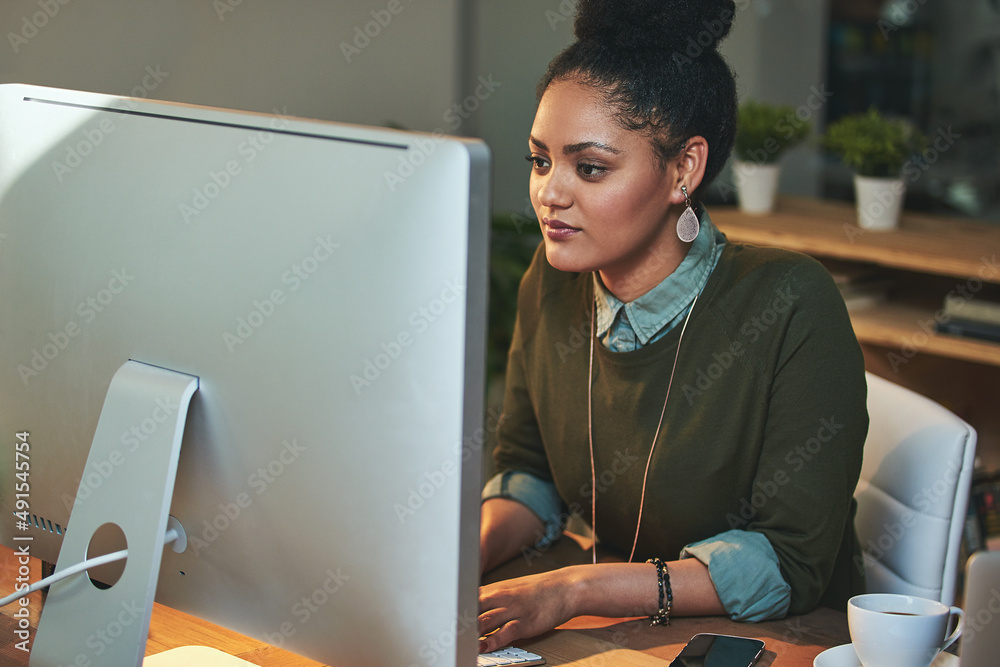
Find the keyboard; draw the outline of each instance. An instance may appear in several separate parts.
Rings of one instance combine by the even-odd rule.
[[[494,652],[479,654],[478,657],[477,667],[504,667],[510,665],[517,665],[520,667],[529,667],[535,665],[541,665],[545,664],[545,659],[538,655],[525,650],[512,647],[507,647]]]

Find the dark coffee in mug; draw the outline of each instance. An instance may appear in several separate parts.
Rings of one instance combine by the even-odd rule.
[[[865,594],[852,597],[848,603],[848,624],[853,646],[859,662],[868,667],[929,667],[939,652],[950,645],[961,635],[964,625],[964,613],[959,607],[950,607],[939,601],[901,594]],[[948,631],[953,623],[955,628],[949,635]]]

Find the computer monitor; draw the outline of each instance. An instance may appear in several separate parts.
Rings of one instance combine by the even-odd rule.
[[[136,410],[102,458],[85,467],[111,380],[129,360],[198,378],[184,429],[169,513],[184,527],[189,545],[182,554],[166,548],[158,571],[157,601],[328,664],[471,665],[477,650],[478,537],[487,300],[489,154],[480,141],[292,118],[283,110],[257,114],[20,85],[0,88],[0,435],[7,445],[0,449],[0,540],[52,563],[74,525],[71,509],[103,494],[127,463],[180,408],[174,399],[160,399]],[[81,617],[87,639],[65,660],[101,664],[119,621]],[[112,498],[118,508],[147,493],[141,481],[136,496]]]

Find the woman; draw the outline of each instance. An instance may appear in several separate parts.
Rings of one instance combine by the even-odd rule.
[[[737,109],[733,75],[714,47],[728,31],[736,8],[731,0],[581,1],[575,27],[578,40],[552,62],[539,87],[540,100],[529,139],[530,195],[544,239],[522,282],[496,458],[499,472],[483,492],[481,547],[484,572],[559,535],[566,512],[577,512],[590,522],[602,547],[621,554],[622,561],[572,567],[483,586],[480,595],[481,652],[540,634],[578,615],[629,616],[718,615],[749,621],[783,617],[825,603],[839,606],[862,585],[851,515],[867,424],[863,360],[842,300],[822,266],[799,254],[727,243],[696,200],[720,170],[731,151]]]

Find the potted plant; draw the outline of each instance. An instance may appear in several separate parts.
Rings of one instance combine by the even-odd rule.
[[[811,122],[797,118],[795,109],[789,106],[749,100],[740,105],[734,151],[734,179],[741,211],[754,214],[763,214],[773,210],[780,172],[779,159],[786,150],[804,141],[811,129]]]
[[[866,113],[847,116],[829,125],[823,140],[824,146],[854,171],[854,183],[859,227],[872,230],[891,230],[897,226],[906,190],[902,175],[903,165],[926,146],[926,138],[908,121],[901,118],[888,118],[873,108]]]

